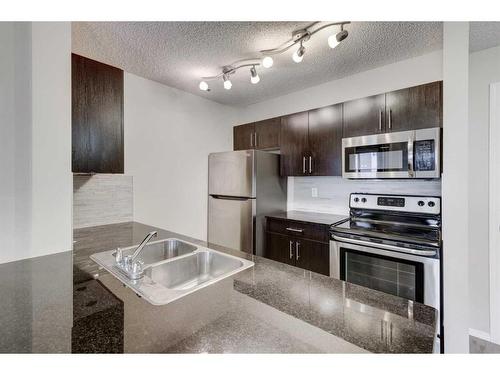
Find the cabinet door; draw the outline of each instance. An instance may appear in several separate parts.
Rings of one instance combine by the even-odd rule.
[[[364,98],[354,100],[343,103],[343,137],[351,137],[375,134],[384,132],[385,116],[385,94],[381,94]]]
[[[233,127],[233,148],[236,152],[236,150],[246,150],[254,148],[254,144],[255,128],[254,123],[248,123],[250,124],[245,124]]]
[[[281,117],[276,117],[278,118],[274,118],[256,122],[255,125],[255,148],[261,150],[265,150],[280,149],[280,139]]]
[[[308,112],[300,112],[302,113],[293,114],[288,116],[282,117],[280,140],[281,145],[280,148],[281,152],[280,163],[280,172],[282,176],[302,176],[308,174],[306,166],[306,158],[308,150]]]
[[[124,173],[123,116],[123,70],[73,54],[72,59],[72,170],[76,173]]]
[[[278,234],[267,232],[266,235],[265,257],[279,262],[286,263],[291,265],[295,265],[295,244],[293,238],[286,236]]]
[[[321,176],[341,176],[342,142],[342,104],[338,104],[309,111],[309,147],[311,158],[310,175]]]
[[[314,272],[329,276],[330,272],[329,255],[329,244],[314,241],[304,240],[300,240],[302,251],[299,250],[299,260],[303,259],[301,265],[297,264],[297,266],[308,269]]]
[[[402,131],[442,126],[442,81],[431,83],[403,89],[387,93],[386,96],[386,119],[385,123],[387,131]]]

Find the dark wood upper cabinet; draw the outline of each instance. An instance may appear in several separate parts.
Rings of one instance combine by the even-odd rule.
[[[341,176],[342,136],[342,104],[338,104],[309,111],[309,131],[308,135],[311,160],[311,170],[310,175],[321,176]]]
[[[280,141],[281,145],[280,148],[281,152],[280,163],[280,172],[282,176],[293,176],[308,175],[307,163],[308,149],[308,112],[302,112],[300,113],[294,114],[282,117]]]
[[[276,117],[278,118],[273,118],[256,122],[255,125],[255,131],[254,148],[261,150],[271,150],[280,148],[280,137],[281,121],[281,117]]]
[[[233,150],[237,151],[238,150],[244,150],[253,149],[254,147],[255,127],[255,123],[249,123],[233,127]]]
[[[233,150],[246,150],[250,149],[267,150],[275,150],[280,148],[280,138],[281,118],[278,117],[251,123],[240,125],[233,127]]]
[[[77,173],[124,173],[123,106],[123,70],[78,55],[72,54],[72,172]]]
[[[385,115],[385,94],[381,94],[350,101],[343,103],[343,137],[353,137],[381,133],[384,131]]]
[[[442,126],[442,81],[426,84],[386,93],[386,107],[385,128],[387,132],[393,132]]]

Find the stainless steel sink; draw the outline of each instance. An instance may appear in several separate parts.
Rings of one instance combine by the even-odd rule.
[[[207,251],[200,251],[188,256],[184,257],[151,267],[145,270],[145,275],[150,277],[153,281],[164,286],[169,289],[178,290],[187,290],[209,282],[225,274],[233,271],[243,266],[243,262],[237,259],[216,253]]]
[[[126,286],[153,305],[165,305],[197,291],[235,275],[249,268],[253,267],[254,263],[248,260],[230,255],[173,238],[149,243],[143,249],[139,259],[144,262],[143,277],[136,279],[131,279],[117,267],[115,259],[116,250],[110,250],[91,255],[91,259],[97,263],[118,279]],[[124,255],[130,255],[137,247],[136,246],[122,249]]]
[[[184,255],[194,252],[197,248],[197,247],[189,243],[173,238],[148,243],[143,249],[138,257],[138,260],[142,261],[145,266],[154,264],[165,260]],[[123,249],[122,250],[124,255],[131,255],[134,251],[136,247],[135,246]]]

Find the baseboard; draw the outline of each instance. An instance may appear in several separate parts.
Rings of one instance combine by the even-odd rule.
[[[479,338],[486,341],[491,341],[491,338],[490,333],[475,329],[469,328],[469,335]]]

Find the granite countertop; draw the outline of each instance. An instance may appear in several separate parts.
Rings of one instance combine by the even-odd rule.
[[[345,215],[340,215],[324,213],[313,212],[305,211],[293,211],[288,211],[278,212],[266,215],[268,217],[303,222],[319,224],[329,225],[345,219],[349,216]]]
[[[408,352],[429,353],[433,351],[436,312],[433,308],[259,257],[210,245],[205,242],[135,222],[130,222],[74,230],[73,264],[67,259],[70,252],[0,265],[0,280],[8,289],[2,288],[0,315],[1,352],[113,352],[216,353],[234,352],[247,353],[297,353]],[[158,229],[158,239],[173,237],[247,258],[255,262],[255,267],[239,274],[229,286],[231,295],[224,295],[222,300],[224,309],[211,321],[202,322],[182,337],[176,330],[175,319],[190,311],[184,305],[167,304],[169,315],[161,314],[158,308],[141,299],[89,259],[92,253],[139,244],[148,231]],[[160,337],[148,340],[159,326],[140,326],[166,316],[172,323],[174,332],[166,342]],[[191,300],[207,298],[198,292],[191,295]],[[134,345],[142,340],[146,346]]]

